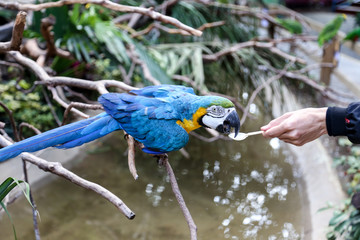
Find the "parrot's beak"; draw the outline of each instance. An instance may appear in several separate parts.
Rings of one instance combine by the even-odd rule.
[[[235,109],[233,109],[226,117],[222,125],[217,126],[216,130],[219,132],[226,134],[230,134],[232,132],[232,128],[234,128],[234,132],[235,136],[236,137],[239,131],[240,125],[240,120],[237,113]]]

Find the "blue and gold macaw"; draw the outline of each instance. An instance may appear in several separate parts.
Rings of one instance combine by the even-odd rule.
[[[231,132],[239,133],[240,122],[233,103],[228,99],[217,96],[196,96],[192,88],[172,85],[148,86],[138,90],[133,90],[128,93],[107,93],[100,96],[98,100],[103,105],[105,112],[90,118],[59,127],[0,149],[0,162],[16,156],[23,152],[34,152],[49,147],[54,147],[63,149],[75,147],[94,140],[117,130],[124,130],[138,141],[144,144],[143,151],[150,154],[160,154],[178,150],[185,146],[189,139],[189,132],[202,126],[214,129],[221,133],[229,134]]]

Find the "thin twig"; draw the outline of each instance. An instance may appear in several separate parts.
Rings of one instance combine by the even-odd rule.
[[[63,122],[62,120],[61,126],[64,125],[72,108],[74,107],[86,109],[97,110],[103,110],[103,107],[101,105],[80,103],[81,102],[71,102],[66,109],[64,113]]]
[[[36,134],[41,134],[41,131],[32,125],[28,123],[22,122],[19,126],[19,137],[20,139],[24,139],[22,133],[23,135],[23,128],[26,127],[30,129]]]
[[[36,240],[40,240],[40,233],[37,219],[38,213],[36,204],[33,198],[31,188],[29,191],[29,196],[32,207],[33,221],[34,230],[35,238]],[[23,165],[24,181],[28,183],[30,185],[29,179],[28,177],[28,173],[26,164],[27,164],[25,160],[23,160]]]
[[[15,120],[13,116],[13,112],[2,102],[0,100],[0,106],[2,107],[9,117],[13,132],[16,141],[20,141],[19,135],[17,129]]]
[[[197,228],[189,210],[187,207],[185,202],[178,185],[177,182],[175,175],[169,162],[167,154],[162,154],[159,159],[161,164],[164,165],[168,174],[172,189],[178,202],[190,229],[191,240],[196,240],[197,238]]]
[[[135,141],[133,137],[127,134],[126,133],[125,137],[127,141],[128,145],[128,164],[130,172],[136,181],[138,178],[138,176],[135,164]]]
[[[12,33],[12,37],[10,41],[11,42],[0,42],[0,51],[19,50],[20,48],[21,42],[22,44],[23,33],[25,26],[27,13],[23,11],[21,11],[17,14]],[[1,6],[1,2],[0,4]]]
[[[138,13],[149,17],[156,20],[173,25],[190,33],[196,36],[201,36],[202,32],[186,25],[182,23],[178,20],[174,18],[164,15],[153,10],[153,8],[146,8],[131,6],[124,5],[115,3],[109,0],[62,0],[54,2],[47,2],[39,4],[22,4],[15,2],[0,2],[0,7],[25,11],[38,11],[49,8],[56,7],[60,7],[64,5],[70,5],[79,3],[80,4],[91,4],[100,5],[106,8],[111,9],[115,11],[133,13]]]
[[[47,92],[45,88],[46,87],[41,86],[41,89],[46,102],[50,109],[50,111],[52,114],[58,126],[62,125],[61,124],[61,122],[51,102]],[[38,85],[35,82],[34,86]]]
[[[251,105],[255,99],[258,93],[264,88],[269,85],[274,81],[278,80],[279,79],[286,74],[286,70],[292,65],[294,64],[294,62],[290,62],[276,75],[270,78],[261,85],[256,88],[253,92],[245,108],[244,113],[240,121],[241,126],[245,121],[247,117],[249,110],[249,109]]]
[[[203,60],[208,61],[216,61],[220,59],[222,57],[236,52],[244,48],[255,47],[264,48],[268,49],[272,52],[282,57],[291,61],[298,62],[302,64],[306,64],[306,61],[302,59],[288,54],[282,51],[275,47],[275,43],[271,42],[266,42],[250,41],[246,41],[248,42],[244,42],[237,44],[236,44],[228,48],[222,50],[216,53],[212,54],[203,55]]]
[[[89,100],[84,94],[74,91],[74,90],[67,86],[63,86],[63,89],[72,96],[75,97],[79,98],[84,102],[90,104],[94,103],[94,101]]]
[[[81,79],[65,77],[53,77],[49,76],[47,72],[38,64],[34,61],[30,59],[23,56],[20,52],[14,51],[10,51],[9,54],[19,63],[31,69],[34,73],[40,80],[35,84],[42,84],[47,85],[52,93],[54,100],[56,101],[66,109],[69,105],[60,98],[55,88],[53,87],[63,85],[95,90],[101,94],[108,93],[107,87],[115,87],[124,91],[134,90],[135,88],[124,83],[114,80],[108,80],[92,81]],[[71,111],[78,115],[82,117],[87,118],[88,116],[82,112],[72,107]]]
[[[128,91],[136,89],[136,88],[116,80],[105,80],[93,81],[76,78],[58,76],[52,77],[54,76],[49,76],[47,72],[40,66],[34,61],[24,56],[19,52],[15,51],[11,51],[7,53],[9,54],[20,64],[29,68],[41,81],[35,84],[43,84],[47,86],[56,86],[63,85],[81,88],[93,90],[97,91],[101,94],[109,92],[106,88],[110,87],[114,87],[120,90],[124,91]]]
[[[298,74],[295,72],[297,71],[291,72],[288,71],[284,73],[284,76],[290,79],[293,79],[298,80],[303,82],[307,85],[316,90],[325,97],[334,101],[340,104],[344,105],[350,103],[339,99],[337,96],[344,97],[349,97],[349,95],[345,93],[342,93],[332,88],[328,87],[325,86],[318,83],[314,80],[304,75]],[[279,70],[270,66],[268,66],[269,69],[273,71],[278,73],[280,71]],[[331,67],[326,65],[320,64],[319,67]]]
[[[132,33],[131,36],[134,37],[138,37],[144,35],[148,33],[153,29],[158,29],[170,34],[178,34],[186,36],[192,35],[190,33],[181,29],[176,29],[167,27],[159,23],[155,22],[154,22],[144,29],[144,30]],[[218,22],[206,23],[204,24],[198,28],[197,29],[201,31],[202,31],[207,28],[217,27],[225,24],[225,21],[216,21]]]
[[[128,219],[132,219],[135,217],[135,213],[130,209],[126,206],[124,202],[111,192],[98,184],[89,181],[82,178],[70,171],[64,168],[60,163],[56,162],[49,162],[45,160],[35,156],[29,153],[22,153],[21,156],[22,159],[33,164],[37,166],[41,169],[52,173],[68,180],[75,184],[80,186],[86,189],[91,190],[95,192],[110,202],[124,214]]]

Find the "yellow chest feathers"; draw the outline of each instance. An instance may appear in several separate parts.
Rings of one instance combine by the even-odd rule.
[[[189,132],[194,130],[202,126],[198,123],[198,119],[205,114],[206,114],[206,109],[201,107],[193,114],[192,119],[183,119],[183,121],[178,120],[176,123],[182,127],[189,133]]]

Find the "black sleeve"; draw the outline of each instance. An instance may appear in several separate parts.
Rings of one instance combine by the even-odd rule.
[[[347,136],[351,142],[356,143],[360,143],[360,102],[355,102],[350,104],[347,108],[333,107],[329,107],[326,114],[326,123],[328,134],[331,136]]]

